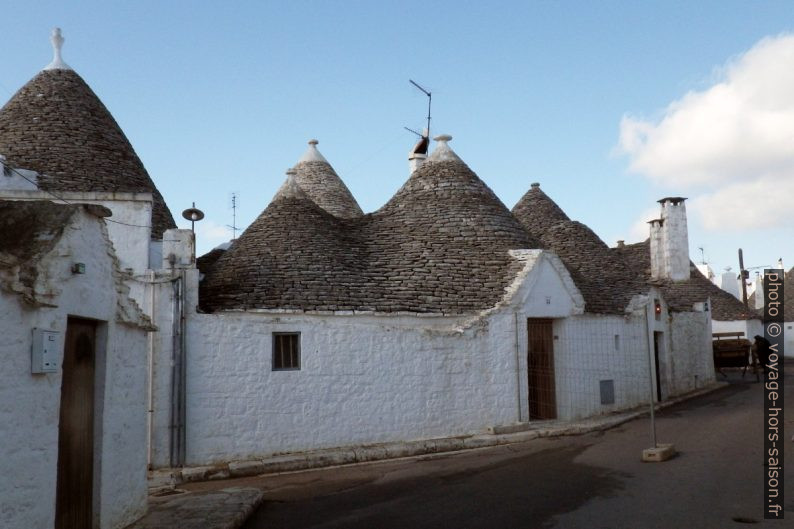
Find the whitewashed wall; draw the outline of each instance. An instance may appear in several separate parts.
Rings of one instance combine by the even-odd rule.
[[[711,384],[715,381],[715,372],[713,360],[711,337],[712,331],[710,312],[677,312],[672,314],[669,360],[669,394],[673,396],[683,394]]]
[[[712,320],[712,333],[727,332],[743,332],[746,339],[753,341],[755,335],[763,335],[764,331],[762,323],[760,319],[756,319],[752,320],[746,320],[726,321]]]
[[[408,315],[336,314],[294,314],[266,312],[228,312],[216,314],[188,314],[188,359],[187,464],[195,465],[322,448],[468,434],[482,431],[489,427],[528,420],[527,355],[527,318],[553,318],[558,418],[575,419],[646,404],[656,368],[648,363],[654,358],[647,334],[655,330],[665,333],[659,362],[663,399],[679,392],[680,363],[668,357],[677,353],[668,310],[660,293],[650,290],[651,304],[626,317],[583,314],[584,301],[558,257],[543,251],[516,252],[527,265],[508,290],[505,302],[475,318]],[[301,332],[301,370],[272,372],[272,332]],[[156,467],[167,461],[167,424],[164,413],[157,422],[154,440]],[[683,319],[682,339],[690,340],[696,334],[702,343],[711,332]],[[162,372],[156,374],[155,399],[165,404],[170,396],[169,382]],[[600,405],[599,380],[614,380],[615,403]],[[663,303],[663,313],[657,321],[652,311],[655,297]],[[161,354],[157,364],[165,366],[170,357]]]
[[[45,260],[40,276],[47,281],[39,287],[53,294],[50,301],[57,307],[34,308],[21,304],[17,295],[0,290],[0,356],[4,362],[0,375],[0,472],[0,527],[9,529],[54,526],[61,372],[31,375],[30,353],[33,327],[58,331],[61,364],[68,315],[98,319],[97,410],[101,410],[95,441],[95,484],[98,502],[94,509],[100,517],[102,529],[124,527],[146,511],[145,432],[145,354],[146,332],[137,327],[116,322],[119,295],[112,274],[113,263],[106,232],[96,218],[79,211],[62,238]],[[70,269],[73,262],[86,263],[85,275],[73,275]]]
[[[188,381],[187,438],[188,464],[201,464],[319,448],[467,434],[482,431],[491,426],[518,422],[526,412],[526,321],[515,316],[516,307],[505,305],[476,318],[410,315],[337,314],[294,314],[235,312],[208,315],[191,313],[188,322]],[[522,306],[522,314],[553,317],[569,314],[573,306],[568,289],[575,289],[571,281],[552,280],[559,268],[567,275],[556,257],[544,262],[539,251],[521,257],[529,264],[510,289],[509,298]],[[272,371],[272,332],[301,332],[301,369],[297,371]],[[160,422],[153,442],[158,451],[168,446]],[[155,393],[164,399],[171,389],[159,385]],[[531,285],[539,285],[531,297]]]
[[[555,321],[554,330],[556,392],[559,419],[569,420],[602,414],[639,405],[648,401],[649,370],[648,365],[648,343],[645,315],[628,317],[585,314]],[[600,380],[614,380],[615,404],[600,404]]]
[[[107,230],[123,270],[129,268],[136,271],[142,271],[149,268],[149,247],[151,235],[152,209],[153,198],[151,193],[77,192],[58,192],[58,196],[72,203],[98,204],[106,207],[112,211],[112,215],[109,219],[116,222],[107,222]],[[10,190],[0,188],[0,199],[13,200],[53,200],[53,196],[47,192],[35,190]],[[134,299],[140,299],[132,292]],[[153,265],[159,267],[160,263]]]
[[[456,319],[408,316],[396,317],[326,315],[276,316],[267,314],[231,313],[220,315],[197,315],[189,322],[188,405],[188,464],[201,464],[278,453],[339,446],[418,439],[471,433],[518,420],[515,362],[515,332],[511,318],[502,317],[460,333],[440,329],[457,324]],[[297,371],[271,371],[272,332],[301,332],[301,369]]]

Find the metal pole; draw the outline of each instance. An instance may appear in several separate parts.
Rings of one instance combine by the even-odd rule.
[[[651,328],[648,310],[649,304],[646,308],[645,314],[646,316],[646,328],[648,347],[648,351],[649,385],[648,383],[650,402],[650,418],[651,440],[653,449],[657,447],[655,420],[655,409],[653,381],[653,364],[651,360],[651,356],[653,353],[651,337],[652,330]]]

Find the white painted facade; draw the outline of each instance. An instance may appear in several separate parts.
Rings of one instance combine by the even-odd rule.
[[[744,337],[752,341],[755,335],[763,335],[763,327],[760,317],[759,319],[747,320],[725,321],[713,320],[712,325],[713,333],[728,332],[740,332],[744,333]]]
[[[784,357],[790,358],[794,358],[794,321],[789,321],[784,323]]]
[[[106,529],[125,527],[145,512],[147,494],[146,469],[145,390],[147,382],[145,359],[147,332],[151,325],[128,295],[103,221],[81,209],[75,213],[55,247],[38,264],[37,297],[45,301],[47,306],[32,306],[22,301],[7,269],[0,284],[0,356],[5,360],[0,376],[0,476],[0,527],[15,529],[54,526],[58,449],[58,428],[61,391],[61,366],[68,315],[97,320],[97,353],[95,385],[94,496],[95,527]],[[35,327],[58,332],[57,373],[31,374],[32,331]],[[74,262],[85,263],[85,274],[73,274],[71,268]]]
[[[105,192],[60,192],[56,195],[70,203],[98,204],[111,210],[112,216],[108,218],[107,230],[116,252],[122,270],[129,269],[139,271],[151,268],[149,260],[153,197],[151,193]],[[33,189],[9,188],[0,188],[0,200],[45,200],[59,202],[50,192]],[[153,263],[154,267],[160,267],[160,261]]]
[[[475,317],[341,312],[295,313],[284,311],[231,311],[213,314],[187,313],[187,466],[248,459],[286,452],[479,433],[490,427],[528,421],[527,318],[553,318],[556,389],[558,418],[568,420],[629,408],[649,402],[649,383],[656,384],[648,331],[661,330],[665,338],[660,365],[663,399],[713,382],[713,364],[696,349],[710,333],[707,312],[697,316],[692,323],[679,319],[684,328],[674,335],[666,307],[658,322],[653,314],[653,301],[662,297],[654,291],[634,301],[635,311],[623,317],[584,314],[584,301],[561,261],[554,254],[537,249],[512,252],[526,264],[498,306]],[[272,365],[273,332],[300,332],[300,370],[273,371]],[[167,466],[169,450],[168,418],[163,405],[155,405],[153,466]],[[154,402],[167,403],[171,395],[170,378],[156,367]],[[599,399],[600,380],[614,380],[615,403],[602,405]],[[196,270],[187,272],[188,307],[196,306]],[[165,366],[170,359],[165,349],[161,349],[154,366]],[[688,349],[678,343],[690,341],[699,331],[701,338]]]
[[[737,279],[737,274],[730,271],[726,271],[716,277],[715,284],[723,290],[729,293],[740,300],[742,299],[741,288],[741,280]],[[748,296],[751,294],[748,291]]]

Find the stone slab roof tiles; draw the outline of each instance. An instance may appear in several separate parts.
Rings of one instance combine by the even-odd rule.
[[[363,215],[362,210],[349,190],[333,168],[317,149],[317,140],[310,140],[308,148],[294,168],[296,182],[313,201],[322,208],[333,215],[343,218],[351,218]]]
[[[40,172],[39,187],[43,190],[89,192],[93,191],[150,192],[154,195],[152,238],[161,238],[164,230],[176,227],[173,218],[163,199],[128,140],[108,110],[81,77],[70,69],[55,68],[42,71],[18,91],[0,111],[0,154],[4,154],[11,165]]]
[[[367,263],[362,253],[363,245],[356,239],[357,231],[348,221],[335,217],[304,196],[279,196],[265,210],[226,251],[221,254],[200,285],[200,305],[205,310],[243,309],[352,310],[360,308],[359,304],[375,295],[359,289],[368,287],[361,278],[360,270]]]
[[[623,314],[631,299],[634,295],[646,293],[648,289],[644,282],[617,256],[608,247],[589,227],[577,221],[563,220],[543,231],[540,238],[544,248],[551,250],[559,256],[571,274],[573,279],[585,299],[585,311],[590,313],[609,314]]]
[[[540,240],[543,248],[550,250],[558,255],[566,266],[585,300],[585,311],[590,313],[613,314],[623,314],[633,295],[646,292],[647,288],[619,257],[614,255],[606,244],[587,226],[577,221],[571,221],[561,208],[541,190],[539,184],[533,183],[530,189],[513,208],[512,212],[526,230]]]
[[[513,206],[512,212],[516,217],[529,232],[538,237],[545,231],[559,222],[570,220],[563,210],[540,189],[540,184],[533,182],[529,191],[523,195],[521,199]]]
[[[495,195],[442,141],[436,157],[431,155],[389,202],[375,213],[347,219],[333,216],[307,198],[291,194],[280,194],[210,270],[201,287],[201,303],[204,310],[248,309],[347,310],[460,314],[472,313],[492,307],[504,296],[506,288],[522,266],[508,254],[511,249],[538,248],[538,243],[531,238]]]
[[[691,311],[694,303],[701,302],[711,299],[711,306],[712,318],[719,321],[731,321],[755,319],[760,317],[754,310],[746,307],[732,295],[717,287],[702,274],[693,263],[690,263],[690,279],[678,282],[668,281],[651,281],[650,262],[650,243],[648,239],[644,242],[611,249],[623,258],[626,263],[641,277],[650,283],[659,287],[670,307],[676,311]]]

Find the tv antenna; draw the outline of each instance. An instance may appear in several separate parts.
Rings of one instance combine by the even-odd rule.
[[[422,134],[412,129],[405,127],[404,128],[422,138],[429,138],[430,134],[431,111],[432,97],[432,93],[421,86],[413,80],[409,79],[409,82],[422,92],[428,97],[428,104],[427,121],[426,134]]]
[[[231,208],[233,212],[233,220],[232,225],[227,225],[227,227],[231,229],[233,233],[233,236],[232,240],[236,240],[236,234],[238,230],[236,226],[236,219],[237,199],[237,195],[234,191],[231,195]]]

